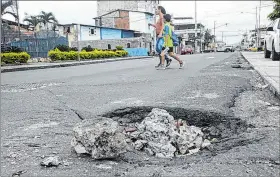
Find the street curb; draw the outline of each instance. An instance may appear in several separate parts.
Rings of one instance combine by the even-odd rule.
[[[280,99],[280,93],[278,91],[266,78],[256,69],[255,68],[247,59],[246,56],[245,58],[242,52],[240,52],[241,57],[249,63],[250,63],[250,64],[254,70],[258,73],[264,82],[264,83],[268,85],[269,90],[279,99]]]
[[[59,63],[51,65],[39,66],[32,66],[9,68],[5,68],[1,67],[1,73],[12,72],[21,71],[32,70],[45,69],[52,68],[67,67],[83,65],[97,64],[101,63],[114,62],[119,61],[132,60],[143,59],[154,58],[150,56],[146,56],[144,57],[129,57],[125,58],[111,59],[93,60],[89,61],[85,61],[69,63]]]

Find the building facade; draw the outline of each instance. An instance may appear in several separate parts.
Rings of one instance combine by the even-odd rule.
[[[65,25],[59,25],[58,30],[60,36],[64,36],[68,39],[68,43],[70,47],[78,47],[78,40],[79,42],[80,48],[86,47],[89,45],[94,48],[105,49],[114,49],[118,46],[122,46],[125,48],[146,48],[150,52],[152,45],[150,36],[144,37],[132,30],[120,29],[104,27],[90,25],[78,24],[67,24]]]
[[[173,23],[174,25],[174,32],[180,37],[182,45],[182,47],[186,46],[190,46],[194,47],[195,45],[195,32],[198,32],[197,33],[197,39],[196,37],[197,43],[197,47],[196,51],[198,52],[203,48],[204,44],[204,38],[205,30],[205,26],[200,23],[197,23],[197,30],[195,31],[195,23],[191,22],[176,22],[176,20],[175,19]]]
[[[159,1],[153,0],[144,0],[124,1],[111,1],[101,0],[97,0],[97,16],[100,16],[105,14],[119,9],[131,11],[135,11],[146,12],[154,14],[154,9],[155,5],[159,3]]]

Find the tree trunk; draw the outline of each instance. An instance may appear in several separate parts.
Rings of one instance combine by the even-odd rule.
[[[46,43],[47,47],[47,51],[49,51],[49,32],[48,23],[46,24],[47,26],[47,42]]]

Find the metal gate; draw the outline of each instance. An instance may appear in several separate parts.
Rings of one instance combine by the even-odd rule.
[[[31,58],[38,57],[47,58],[48,52],[49,50],[54,49],[55,46],[60,45],[67,45],[68,47],[68,40],[64,37],[60,36],[62,37],[49,37],[48,39],[46,38],[37,38],[37,39],[33,37],[31,38],[26,38],[25,40],[21,41],[17,41],[11,42],[11,46],[13,46],[21,48],[25,51],[30,54]]]

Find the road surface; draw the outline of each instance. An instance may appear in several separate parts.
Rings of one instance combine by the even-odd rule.
[[[249,175],[262,176],[279,176],[279,101],[266,89],[261,87],[262,83],[256,72],[249,70],[232,68],[231,64],[237,59],[239,53],[212,53],[181,56],[185,64],[185,69],[178,69],[179,65],[175,60],[171,64],[171,68],[166,70],[155,70],[154,66],[158,63],[158,58],[97,64],[71,67],[7,73],[1,74],[1,144],[2,148],[1,155],[2,176],[10,176],[14,173],[22,170],[26,172],[21,176],[103,176],[150,176],[154,175],[165,176],[244,176]],[[248,122],[248,129],[222,145],[215,153],[204,152],[191,156],[170,160],[147,157],[146,161],[135,154],[130,156],[128,161],[93,161],[86,157],[78,157],[71,151],[70,142],[73,136],[72,131],[74,125],[84,119],[89,119],[116,109],[132,106],[173,107],[209,111],[237,117]],[[60,156],[64,163],[57,168],[43,168],[39,165],[43,158],[52,154]]]

